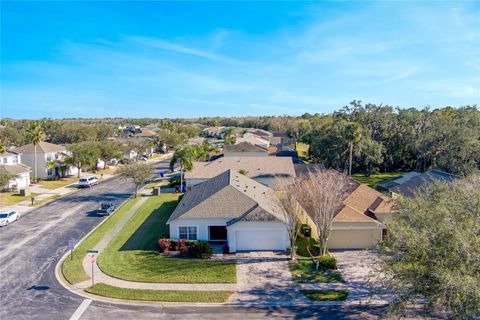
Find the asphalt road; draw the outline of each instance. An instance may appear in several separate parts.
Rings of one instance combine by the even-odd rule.
[[[55,279],[55,265],[68,249],[68,240],[72,239],[79,240],[105,218],[96,216],[94,212],[100,201],[109,200],[119,204],[130,196],[134,190],[134,186],[118,178],[113,178],[94,187],[73,193],[34,210],[17,222],[0,229],[0,319],[69,319],[84,299],[63,288]],[[225,306],[198,307],[152,306],[121,305],[101,302],[92,302],[82,315],[81,319],[195,319],[258,319],[267,317],[271,318],[318,319],[362,319],[375,318],[382,307],[354,306],[302,307],[247,307]],[[166,168],[167,163],[163,162],[154,166],[156,173]]]

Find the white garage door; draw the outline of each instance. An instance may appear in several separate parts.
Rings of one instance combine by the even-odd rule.
[[[269,229],[265,230],[238,230],[235,232],[236,240],[236,250],[239,251],[270,250],[285,250],[285,246],[283,236],[283,231],[279,229]]]

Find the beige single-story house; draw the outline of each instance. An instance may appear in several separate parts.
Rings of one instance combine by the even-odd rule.
[[[293,164],[292,159],[287,157],[265,157],[222,157],[210,162],[195,162],[191,171],[185,173],[187,189],[214,177],[227,170],[231,170],[242,174],[254,180],[267,186],[271,186],[276,178],[291,178],[295,177],[295,170]]]
[[[251,133],[245,133],[243,136],[236,139],[236,143],[248,142],[248,143],[262,147],[267,148],[270,146],[270,142],[267,138],[261,137]]]
[[[290,246],[287,228],[285,223],[286,219],[285,213],[274,191],[262,184],[233,170],[227,170],[209,179],[196,185],[187,193],[183,197],[167,222],[170,232],[170,238],[226,242],[230,252],[265,250],[287,250]]]
[[[364,249],[373,247],[381,240],[385,232],[383,223],[391,212],[393,204],[392,200],[381,193],[352,179],[348,195],[343,202],[343,206],[336,214],[332,224],[331,233],[328,242],[329,249]],[[308,224],[312,230],[312,236],[316,237],[318,232],[314,222],[314,217],[304,211],[301,218],[302,222]]]

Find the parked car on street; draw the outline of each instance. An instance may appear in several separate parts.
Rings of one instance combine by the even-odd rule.
[[[6,212],[0,213],[0,226],[5,226],[13,222],[18,220],[20,218],[20,214],[19,213],[15,211],[10,211],[12,212]]]
[[[115,209],[115,207],[113,203],[111,202],[102,202],[100,205],[99,209],[97,210],[97,214],[101,216],[107,216],[113,213]]]
[[[98,180],[97,177],[93,176],[90,176],[86,177],[80,178],[79,183],[79,187],[84,188],[89,188],[93,186],[98,184]]]

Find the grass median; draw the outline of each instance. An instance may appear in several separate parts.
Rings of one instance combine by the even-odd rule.
[[[89,279],[89,276],[85,272],[82,265],[87,250],[94,247],[107,233],[111,231],[116,224],[135,204],[140,199],[130,199],[123,205],[111,216],[91,234],[75,248],[71,259],[69,255],[62,265],[62,271],[65,278],[69,283],[73,284],[81,282]]]
[[[167,257],[158,253],[157,239],[169,236],[169,229],[166,222],[175,208],[179,196],[175,194],[160,194],[162,195],[149,198],[100,255],[98,259],[98,265],[103,272],[113,277],[129,281],[167,283],[236,283],[236,266],[234,261],[225,261]]]
[[[86,290],[86,291],[93,294],[106,297],[112,298],[132,300],[147,301],[170,302],[194,302],[217,303],[225,302],[234,293],[230,291],[194,291],[172,290],[160,290],[138,289],[120,288],[101,283],[98,283]]]
[[[348,291],[343,289],[341,290],[301,290],[301,291],[309,300],[314,301],[343,301],[347,299],[348,295]]]

